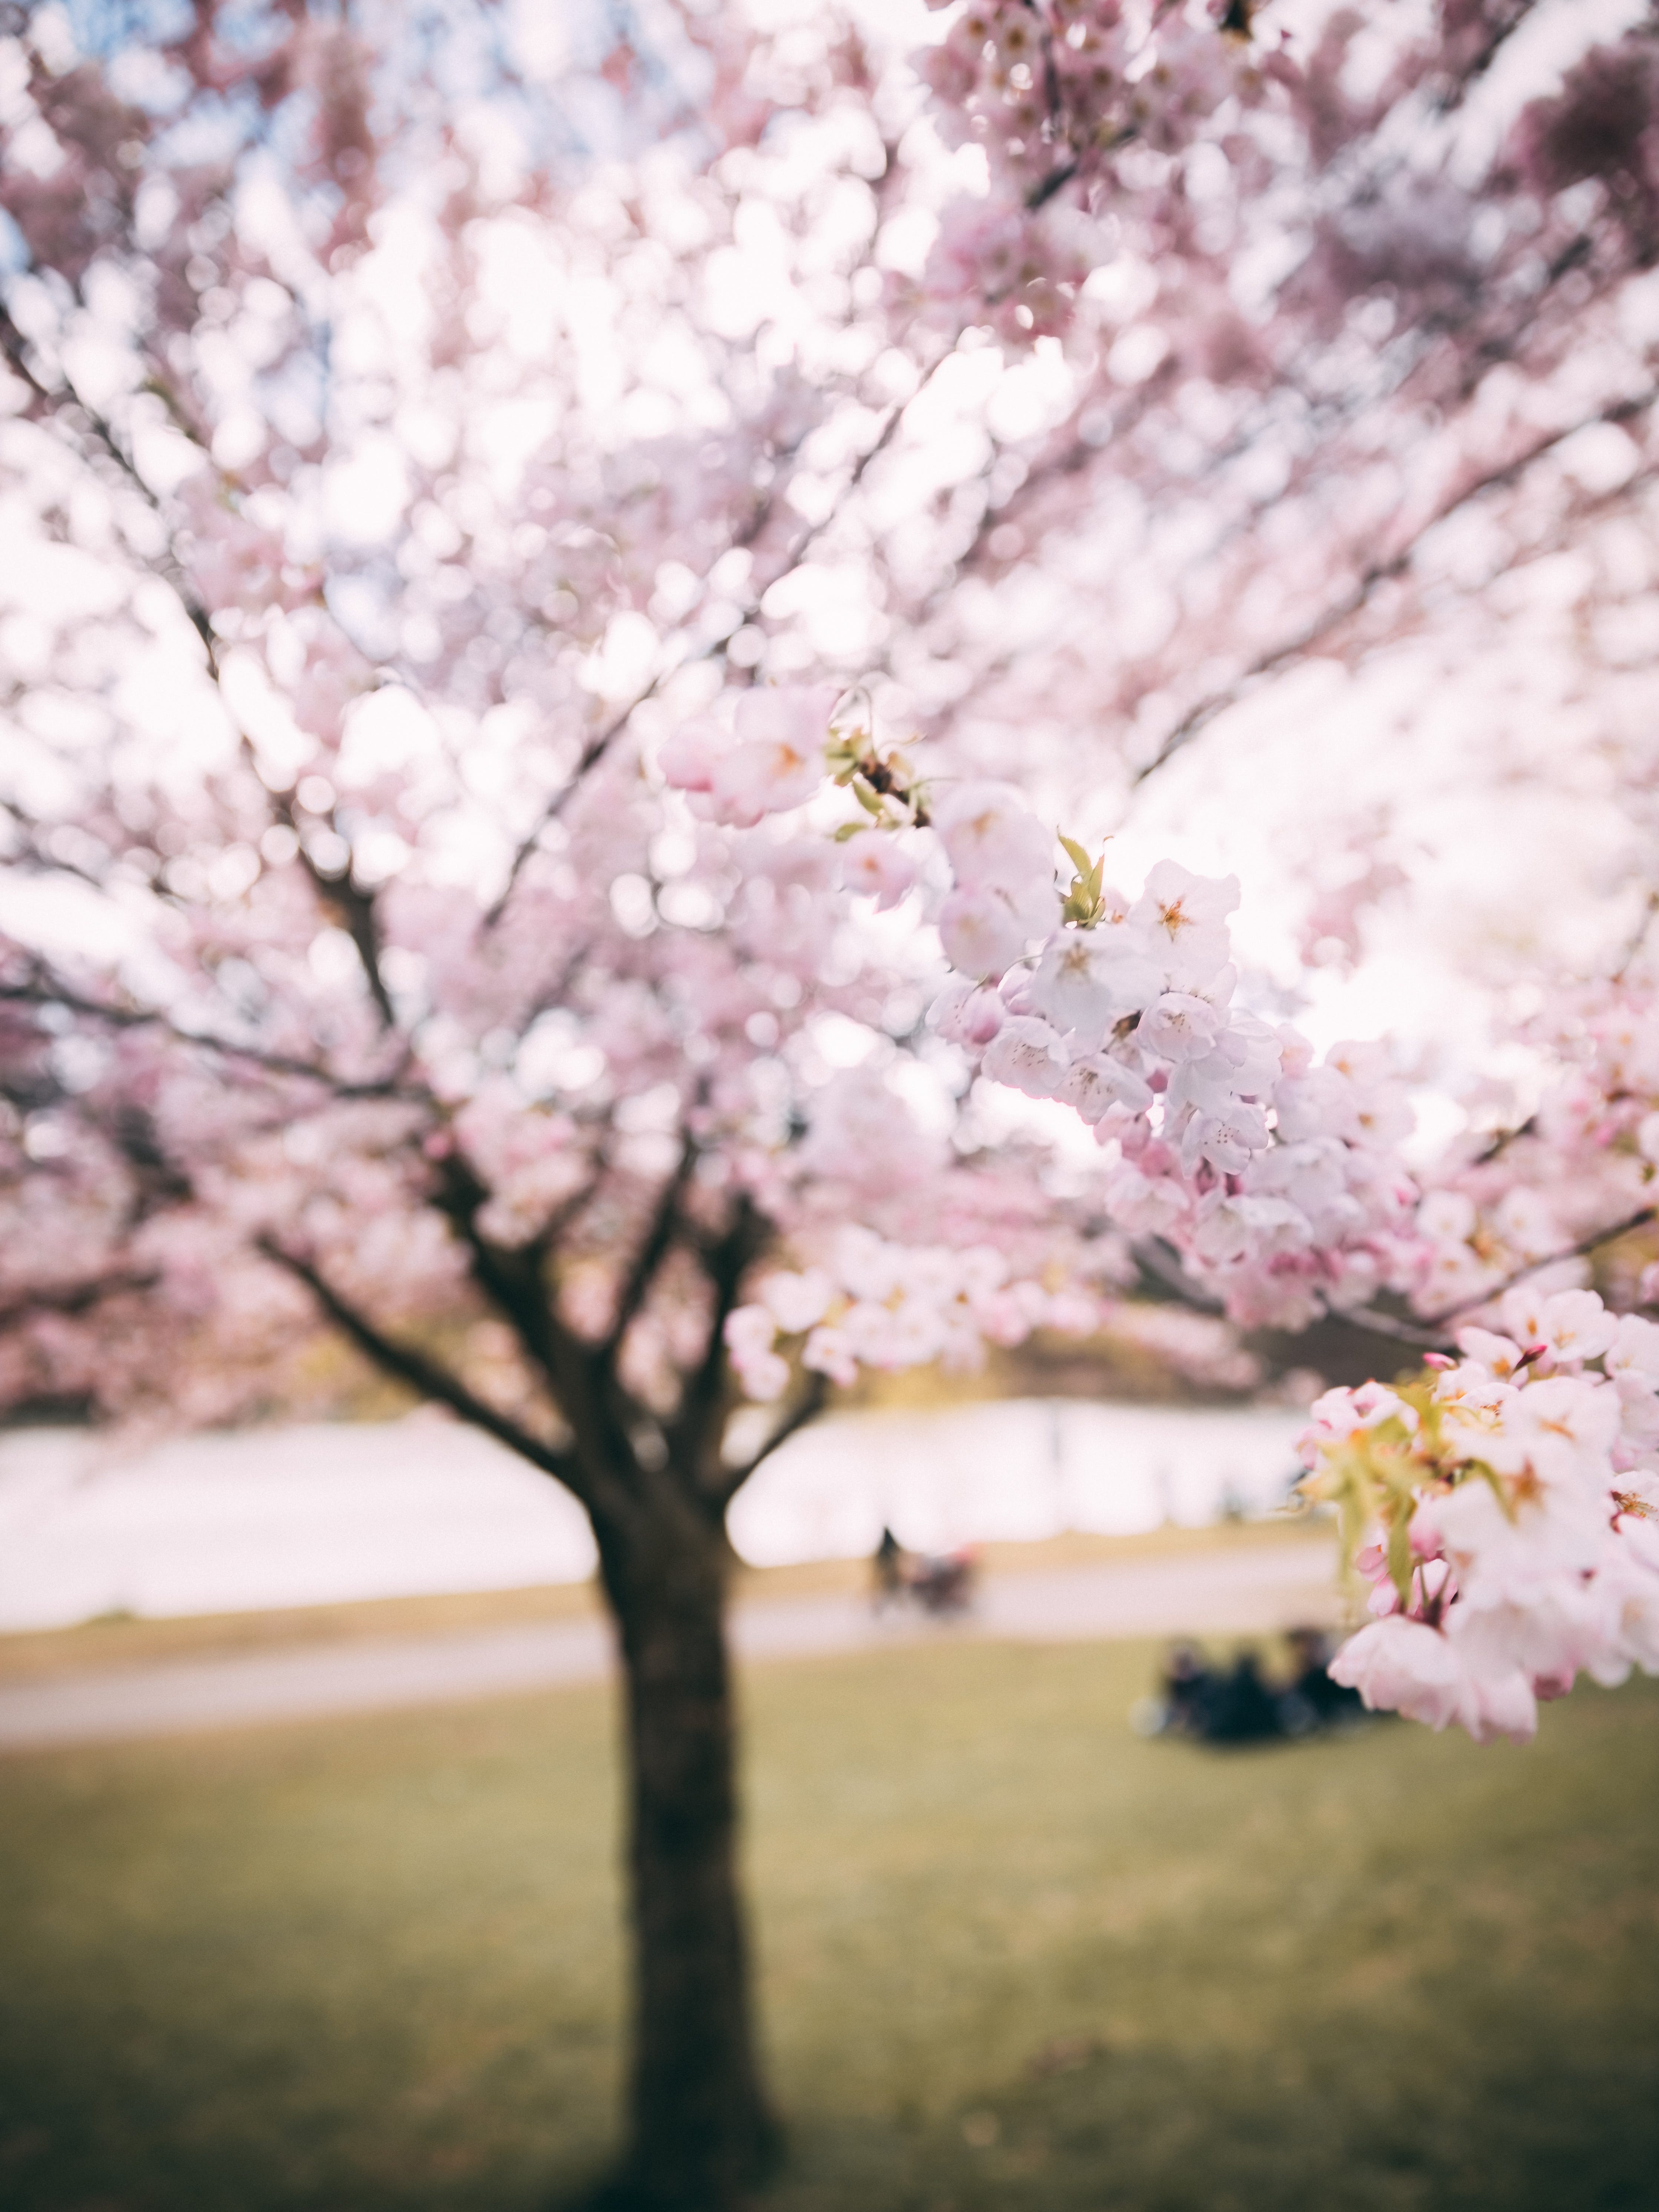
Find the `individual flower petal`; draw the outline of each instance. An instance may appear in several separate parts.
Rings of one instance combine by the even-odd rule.
[[[726,1346],[734,1361],[748,1361],[771,1352],[777,1333],[777,1322],[773,1313],[764,1304],[750,1304],[736,1307],[726,1317],[723,1332]]]
[[[970,1050],[981,1049],[996,1035],[1006,1017],[1004,1000],[994,988],[963,981],[949,986],[930,1009],[928,1020],[937,1034],[948,1042],[962,1044]]]

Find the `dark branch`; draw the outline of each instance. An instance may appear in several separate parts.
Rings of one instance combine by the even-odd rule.
[[[680,1407],[665,1430],[675,1463],[696,1467],[707,1458],[712,1433],[724,1412],[727,1388],[724,1325],[737,1302],[744,1277],[764,1249],[769,1234],[764,1220],[746,1197],[739,1201],[733,1223],[725,1236],[701,1248],[704,1268],[712,1294],[710,1327],[702,1359],[686,1382]]]
[[[584,1503],[618,1521],[630,1513],[637,1502],[629,1483],[638,1470],[625,1409],[618,1410],[614,1363],[603,1351],[585,1344],[560,1321],[546,1279],[547,1256],[565,1218],[577,1212],[591,1194],[585,1186],[532,1243],[511,1250],[495,1245],[479,1231],[477,1216],[490,1194],[462,1155],[453,1152],[441,1164],[435,1200],[467,1249],[474,1283],[513,1330],[523,1352],[543,1377],[574,1439],[574,1456],[582,1469]]]
[[[1133,1257],[1144,1273],[1185,1305],[1200,1313],[1218,1317],[1225,1314],[1223,1302],[1200,1288],[1187,1274],[1177,1253],[1162,1240],[1154,1237],[1132,1246]]]
[[[718,1488],[719,1501],[724,1506],[760,1468],[785,1442],[821,1416],[829,1401],[829,1387],[826,1376],[815,1373],[810,1376],[803,1395],[769,1435],[762,1447],[738,1468],[726,1474]]]
[[[665,663],[644,690],[586,744],[565,782],[546,804],[534,826],[516,848],[504,886],[484,917],[484,927],[493,930],[510,902],[520,876],[545,830],[557,819],[589,775],[627,728],[638,709],[654,696],[669,671]],[[909,399],[893,406],[877,440],[856,461],[829,514],[806,528],[788,551],[779,571],[767,580],[766,591],[798,569],[811,548],[841,516],[870,466],[890,445],[909,404],[928,384],[939,364],[936,361]],[[721,635],[709,643],[697,658],[704,661],[721,655],[732,637],[758,613],[763,592],[755,596]],[[760,523],[755,520],[746,531],[734,533],[732,544],[745,546],[758,534]]]
[[[1058,166],[1048,173],[1028,192],[1024,204],[1029,212],[1036,212],[1077,175],[1079,165],[1076,158]]]
[[[1497,1132],[1474,1157],[1471,1164],[1477,1166],[1486,1164],[1501,1155],[1512,1144],[1533,1135],[1536,1130],[1536,1115],[1531,1115],[1524,1121],[1512,1127]]]
[[[309,1261],[282,1246],[274,1237],[261,1237],[257,1247],[265,1256],[307,1285],[331,1321],[380,1370],[431,1401],[445,1405],[466,1421],[565,1485],[586,1505],[589,1500],[580,1469],[571,1455],[550,1448],[471,1391],[447,1369],[415,1347],[393,1341],[345,1301]]]
[[[374,895],[359,885],[352,878],[349,866],[337,875],[321,870],[301,838],[298,855],[320,902],[353,940],[384,1030],[392,1031],[398,1028],[396,1012],[382,973],[380,931]]]
[[[155,1287],[161,1279],[155,1272],[118,1271],[79,1283],[33,1291],[0,1306],[0,1332],[22,1326],[39,1314],[76,1316],[91,1310],[106,1299],[130,1292],[142,1293]]]
[[[1447,1352],[1456,1348],[1449,1343],[1442,1330],[1434,1324],[1419,1325],[1368,1307],[1347,1310],[1331,1310],[1332,1318],[1364,1332],[1399,1342],[1422,1352]]]
[[[463,1155],[453,1150],[441,1162],[435,1195],[437,1205],[467,1246],[474,1281],[513,1328],[526,1353],[551,1383],[554,1379],[553,1317],[543,1277],[550,1230],[528,1245],[511,1249],[491,1243],[478,1229],[477,1217],[490,1194]]]
[[[344,1083],[316,1063],[182,1027],[159,1010],[117,1006],[88,997],[40,970],[38,981],[0,985],[0,1002],[44,1006],[57,1005],[114,1028],[158,1027],[179,1043],[210,1050],[228,1059],[242,1060],[271,1073],[285,1075],[319,1084],[340,1099],[351,1100],[398,1097],[417,1097],[422,1094],[404,1090],[397,1074],[360,1084]]]
[[[1431,1326],[1437,1326],[1484,1306],[1511,1288],[1555,1265],[1576,1258],[1585,1257],[1659,1218],[1659,1205],[1649,1205],[1618,1223],[1589,1235],[1573,1246],[1524,1266],[1479,1295],[1427,1318]]]
[[[656,692],[666,671],[659,671],[643,690],[586,743],[564,783],[545,805],[533,827],[515,849],[503,888],[483,917],[485,928],[494,929],[510,902],[524,867],[533,854],[544,833],[556,821],[592,769],[597,767],[631,721],[634,715]]]
[[[1540,459],[1581,430],[1596,426],[1621,424],[1651,409],[1659,399],[1659,388],[1620,402],[1582,421],[1540,437],[1520,456],[1474,478],[1441,504],[1392,556],[1367,566],[1350,591],[1290,637],[1256,657],[1236,678],[1195,704],[1167,733],[1152,759],[1136,771],[1133,781],[1138,786],[1196,738],[1215,719],[1240,699],[1253,684],[1304,655],[1364,609],[1382,586],[1407,572],[1426,536],[1461,509],[1491,491],[1514,483]]]
[[[695,1140],[688,1133],[684,1139],[678,1163],[660,1194],[650,1223],[620,1291],[612,1322],[601,1350],[605,1357],[611,1359],[619,1350],[629,1327],[638,1314],[679,1230],[679,1207],[699,1154]]]
[[[111,422],[82,398],[68,378],[56,392],[38,375],[29,362],[27,343],[3,305],[0,303],[0,350],[11,369],[52,415],[71,408],[82,416],[97,443],[147,505],[159,514],[161,501],[143,477]],[[190,585],[169,540],[167,554],[155,566],[174,593],[204,647],[210,675],[216,684],[220,675],[216,638],[209,612]]]
[[[1340,1318],[1351,1324],[1425,1351],[1449,1352],[1457,1350],[1455,1341],[1446,1334],[1447,1325],[1484,1308],[1516,1285],[1562,1262],[1587,1256],[1659,1218],[1659,1205],[1646,1206],[1620,1222],[1590,1234],[1574,1245],[1524,1266],[1476,1295],[1413,1323],[1364,1306],[1342,1314]]]

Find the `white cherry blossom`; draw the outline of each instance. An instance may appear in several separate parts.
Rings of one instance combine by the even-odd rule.
[[[1152,1103],[1154,1094],[1140,1073],[1109,1054],[1093,1054],[1073,1061],[1063,1075],[1054,1095],[1074,1109],[1084,1121],[1097,1126],[1109,1111],[1121,1108],[1135,1115],[1143,1113]]]
[[[1061,1031],[1074,1033],[1079,1048],[1087,1053],[1098,1048],[1109,1028],[1121,1018],[1139,1012],[1158,988],[1159,970],[1133,939],[1092,930],[1061,933],[1049,942],[1024,993],[1028,1003]],[[1211,1009],[1203,1012],[1214,1023]]]
[[[987,1076],[1037,1099],[1055,1097],[1071,1064],[1060,1031],[1036,1016],[1013,1016],[1005,1022],[986,1049],[982,1065]]]
[[[1183,992],[1169,992],[1155,1000],[1142,1014],[1138,1034],[1143,1047],[1167,1060],[1179,1064],[1204,1059],[1212,1053],[1224,1029],[1224,1018],[1207,1000]]]
[[[996,890],[1029,902],[1034,884],[1047,890],[1054,880],[1052,841],[1019,793],[1009,787],[979,781],[948,788],[937,800],[932,818],[959,884],[973,890]],[[1037,927],[1046,927],[1048,920],[1039,915]]]
[[[1170,860],[1156,864],[1129,918],[1146,935],[1170,989],[1184,992],[1212,979],[1227,963],[1229,952],[1227,918],[1239,902],[1239,883],[1234,876],[1218,881],[1199,878]]]
[[[1551,1353],[1524,1358],[1514,1340],[1474,1327],[1459,1332],[1468,1357],[1410,1385],[1405,1447],[1385,1426],[1372,1445],[1358,1413],[1363,1395],[1334,1391],[1318,1403],[1302,1444],[1313,1492],[1378,1517],[1376,1540],[1355,1561],[1374,1586],[1369,1610],[1385,1617],[1352,1638],[1332,1667],[1335,1678],[1357,1683],[1370,1703],[1465,1727],[1480,1741],[1532,1732],[1537,1698],[1565,1694],[1579,1672],[1611,1683],[1638,1665],[1659,1673],[1659,1491],[1654,1456],[1659,1443],[1652,1380],[1633,1364],[1653,1352],[1645,1322],[1613,1316],[1592,1291],[1505,1297],[1504,1317],[1518,1333],[1548,1328],[1564,1357],[1555,1372],[1539,1374]],[[1409,1553],[1404,1579],[1395,1580],[1401,1534]],[[1370,1409],[1401,1401],[1370,1387]]]
[[[998,978],[1021,959],[1037,929],[1029,911],[1024,910],[1003,889],[993,885],[954,890],[944,902],[937,921],[945,957],[959,973],[976,980]]]
[[[1352,1638],[1329,1664],[1332,1680],[1357,1690],[1371,1710],[1400,1711],[1439,1731],[1463,1716],[1466,1677],[1458,1655],[1446,1638],[1422,1623],[1395,1615],[1370,1624]]]

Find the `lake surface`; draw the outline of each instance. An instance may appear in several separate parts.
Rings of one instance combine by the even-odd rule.
[[[393,1424],[309,1425],[173,1440],[137,1453],[78,1431],[38,1430],[0,1437],[0,1630],[64,1625],[112,1611],[162,1616],[575,1581],[592,1572],[594,1548],[583,1514],[559,1487],[482,1436],[424,1410]],[[885,1522],[909,1547],[933,1551],[974,1540],[1036,1539],[1071,1528],[1128,1533],[1171,1522],[1201,1526],[1231,1508],[1262,1511],[1280,1501],[1295,1472],[1292,1441],[1305,1417],[1285,1410],[1138,1407],[1073,1401],[1005,1401],[936,1411],[844,1414],[800,1433],[765,1465],[732,1506],[730,1528],[739,1552],[757,1566],[869,1553]]]

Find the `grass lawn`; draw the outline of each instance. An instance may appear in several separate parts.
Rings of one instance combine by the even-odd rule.
[[[1575,1694],[1528,1750],[1485,1750],[1400,1724],[1325,1743],[1222,1754],[1134,1740],[1123,1717],[1149,1674],[1146,1647],[940,1644],[760,1669],[747,1680],[751,1863],[767,2038],[793,2154],[765,2212],[1651,2212],[1659,2198],[1659,1683]],[[491,1705],[9,1761],[0,1768],[0,2203],[7,2212],[547,2211],[604,2160],[617,2092],[620,1970],[609,1693],[581,1689]]]

